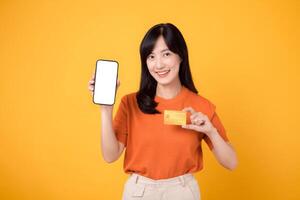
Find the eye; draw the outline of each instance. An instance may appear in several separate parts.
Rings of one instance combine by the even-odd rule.
[[[168,52],[164,54],[164,55],[168,56],[172,54]]]
[[[149,59],[153,59],[155,57],[152,55],[150,55],[146,58]]]

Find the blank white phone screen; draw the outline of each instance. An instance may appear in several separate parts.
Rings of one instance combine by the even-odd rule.
[[[115,102],[116,88],[118,72],[118,64],[116,61],[104,60],[97,60],[96,66],[95,79],[94,95],[93,98],[94,103],[98,104],[107,105],[113,105]]]

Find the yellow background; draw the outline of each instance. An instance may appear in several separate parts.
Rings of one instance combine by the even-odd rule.
[[[57,1],[16,1],[1,0],[0,5],[0,80],[1,86],[0,121],[0,199],[44,200],[83,199],[120,199],[127,176],[122,170],[123,156],[113,164],[104,163],[100,150],[100,107],[94,104],[87,88],[88,82],[94,70],[96,60],[100,58],[118,60],[120,65],[119,76],[121,83],[114,112],[115,113],[121,97],[138,89],[140,76],[139,44],[147,30],[157,23],[166,22],[174,23],[182,32],[187,42],[192,73],[199,94],[211,100],[217,107],[217,111],[238,154],[239,164],[235,171],[229,171],[219,165],[206,145],[204,145],[204,170],[195,174],[200,184],[203,199],[210,200],[254,199],[259,200],[299,199],[300,162],[299,157],[299,124],[298,120],[299,106],[299,36],[299,1],[250,0],[178,1],[72,1],[63,0]]]

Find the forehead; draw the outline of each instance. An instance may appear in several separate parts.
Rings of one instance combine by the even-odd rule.
[[[157,53],[162,51],[163,50],[169,49],[168,48],[168,47],[165,42],[163,37],[161,36],[159,37],[158,38],[155,44],[152,52],[157,52]]]

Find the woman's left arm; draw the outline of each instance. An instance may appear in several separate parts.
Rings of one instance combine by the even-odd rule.
[[[181,110],[183,111],[187,111],[191,112],[192,115],[190,116],[192,124],[184,125],[181,127],[188,129],[204,133],[209,139],[211,143],[213,153],[216,158],[221,165],[230,170],[234,170],[237,166],[237,162],[238,164],[236,153],[234,149],[230,143],[225,141],[220,135],[209,119],[206,115],[200,112],[196,112],[192,107],[188,107]]]
[[[212,151],[214,155],[220,164],[226,168],[230,170],[234,170],[237,166],[237,158],[236,153],[234,149],[230,143],[225,141],[224,140],[217,131],[217,129],[216,128],[212,128],[212,130],[206,134],[209,138],[212,143],[213,147]]]

